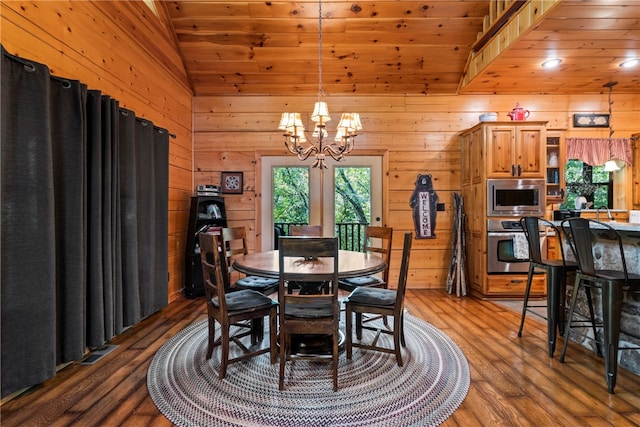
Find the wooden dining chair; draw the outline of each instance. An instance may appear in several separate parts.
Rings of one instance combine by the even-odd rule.
[[[212,357],[214,347],[220,345],[221,349],[219,379],[225,378],[228,365],[237,362],[269,352],[272,364],[277,361],[277,314],[278,302],[254,290],[239,290],[232,292],[227,292],[226,285],[228,281],[224,279],[223,261],[224,257],[221,250],[221,244],[217,235],[200,233],[199,239],[208,319],[208,343],[206,360]],[[263,337],[262,321],[269,316],[269,346],[255,349]],[[236,343],[243,353],[238,356],[230,358],[230,342]],[[215,333],[216,322],[220,323],[221,335],[220,339],[216,340]],[[251,341],[249,346],[242,343],[241,338],[251,335]],[[232,326],[237,326],[239,331],[232,336],[230,332]]]
[[[225,260],[229,274],[229,278],[232,288],[243,289],[249,289],[257,291],[265,295],[270,295],[277,292],[278,286],[278,279],[255,276],[247,276],[241,277],[234,281],[232,279],[233,271],[233,263],[236,259],[248,254],[246,227],[226,227],[222,229],[222,242],[226,256]]]
[[[359,277],[341,279],[339,283],[340,289],[350,292],[361,286],[370,286],[387,288],[392,247],[393,227],[366,226],[365,231],[365,241],[364,252],[375,254],[381,256],[386,264],[386,266],[382,273],[382,278],[375,275],[370,275]],[[378,242],[379,245],[373,244]]]
[[[279,237],[279,284],[278,299],[280,304],[279,321],[280,366],[279,375],[279,389],[284,390],[285,366],[287,361],[298,359],[309,361],[331,360],[333,364],[333,390],[337,391],[338,387],[337,374],[338,366],[339,316],[338,291],[338,239],[321,237]],[[297,354],[293,347],[292,336],[296,334],[330,336],[332,341],[331,354]],[[291,281],[302,283],[307,282],[326,282],[330,284],[330,293],[304,294],[299,291],[290,294],[285,284]],[[295,266],[299,264],[316,264],[320,262],[328,263],[329,268],[312,274],[299,272]]]
[[[404,301],[413,233],[405,233],[400,271],[397,290],[371,287],[357,287],[344,301],[346,312],[346,347],[347,359],[351,359],[353,347],[395,354],[398,366],[403,366],[401,347],[405,347],[405,343],[403,323],[404,317]],[[378,328],[363,322],[363,314],[370,314],[393,317],[393,329],[389,330],[387,326]],[[381,332],[393,336],[393,348],[383,347],[377,343]],[[363,329],[375,331],[377,336],[369,343],[362,342]],[[358,342],[354,342],[352,337],[353,321],[355,313],[356,333]]]

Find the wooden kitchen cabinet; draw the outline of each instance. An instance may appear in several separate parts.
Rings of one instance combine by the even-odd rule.
[[[546,128],[544,122],[529,122],[517,125],[510,121],[509,124],[499,124],[487,125],[484,132],[487,157],[487,178],[543,178],[545,173],[544,150],[546,138]]]
[[[469,287],[472,295],[482,298],[520,298],[524,296],[527,278],[527,274],[488,274],[487,269],[487,179],[492,178],[516,179],[523,178],[545,178],[547,165],[546,156],[546,122],[484,122],[464,131],[461,136],[462,174],[462,192],[467,220],[465,224],[467,262]],[[544,297],[546,293],[546,274],[535,274],[533,281],[530,297]]]

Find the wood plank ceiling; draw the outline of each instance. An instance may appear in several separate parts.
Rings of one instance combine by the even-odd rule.
[[[608,91],[602,84],[617,80],[616,92],[640,93],[640,67],[625,69],[618,66],[625,58],[640,57],[640,0],[572,0],[533,2],[517,24],[517,33],[498,33],[498,53],[489,43],[479,50],[477,42],[486,16],[490,14],[490,1],[356,1],[322,1],[322,85],[325,94],[397,94],[586,93],[600,93]],[[315,95],[318,91],[318,1],[185,1],[162,2],[169,16],[195,95],[262,94]],[[469,66],[478,55],[490,55],[493,59],[470,75]],[[544,70],[540,65],[549,56],[559,56],[564,60],[558,69]],[[538,5],[549,8],[540,20]]]

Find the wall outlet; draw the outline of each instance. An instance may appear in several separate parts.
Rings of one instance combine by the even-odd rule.
[[[437,203],[437,211],[445,211],[445,204],[443,203]]]

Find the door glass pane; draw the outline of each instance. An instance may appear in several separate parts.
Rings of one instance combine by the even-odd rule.
[[[336,236],[341,236],[341,248],[351,250],[360,250],[364,243],[364,227],[371,223],[371,167],[343,167],[335,166],[334,171],[334,188],[335,192],[334,207],[334,213],[336,229]]]
[[[284,235],[288,234],[288,226],[291,224],[309,224],[310,216],[309,181],[309,167],[274,167],[272,180],[273,184],[273,217],[274,227],[280,227]]]

